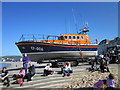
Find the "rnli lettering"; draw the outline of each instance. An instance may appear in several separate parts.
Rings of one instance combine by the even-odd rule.
[[[41,47],[35,47],[31,46],[31,50],[39,51],[43,51],[43,48]]]

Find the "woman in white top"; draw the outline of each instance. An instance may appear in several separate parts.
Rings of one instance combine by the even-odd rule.
[[[47,76],[50,74],[54,73],[53,72],[52,68],[50,68],[50,64],[47,64],[44,69],[44,75]]]
[[[71,76],[70,75],[71,68],[69,63],[66,63],[63,70],[63,77],[67,75],[67,76]]]

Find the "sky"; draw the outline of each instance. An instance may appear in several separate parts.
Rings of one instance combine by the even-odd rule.
[[[77,34],[77,30],[78,32],[79,30],[80,29],[85,27],[85,23],[88,22],[90,31],[88,34],[90,37],[91,41],[98,39],[99,42],[104,39],[108,39],[111,40],[118,36],[118,3],[116,2],[3,2],[2,5],[2,56],[13,55],[21,55],[21,54],[14,42],[18,42],[22,34],[36,34],[53,35],[57,35],[69,33],[72,34]],[[78,30],[76,28],[75,24],[77,24],[77,26]]]

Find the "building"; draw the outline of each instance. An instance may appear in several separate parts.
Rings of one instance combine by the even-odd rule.
[[[120,38],[118,37],[114,38],[116,39],[110,41],[108,45],[108,47],[112,47],[118,45],[120,45]]]
[[[110,41],[111,40],[105,39],[101,41],[98,45],[98,55],[103,55],[107,52],[107,48]]]
[[[118,37],[117,37],[113,40],[108,40],[106,39],[101,41],[98,46],[98,54],[101,55],[105,55],[107,52],[109,54],[112,61],[116,62],[120,62],[119,58],[120,60],[120,38]]]
[[[98,52],[99,56],[100,54],[105,55],[103,54],[107,53],[108,49],[107,51],[107,48],[114,47],[118,45],[120,45],[120,38],[118,37],[117,36],[114,40],[110,40],[106,39],[102,40],[98,45]]]

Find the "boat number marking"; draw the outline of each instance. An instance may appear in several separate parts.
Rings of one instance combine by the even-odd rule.
[[[43,48],[39,47],[35,47],[31,46],[31,50],[43,51]]]

